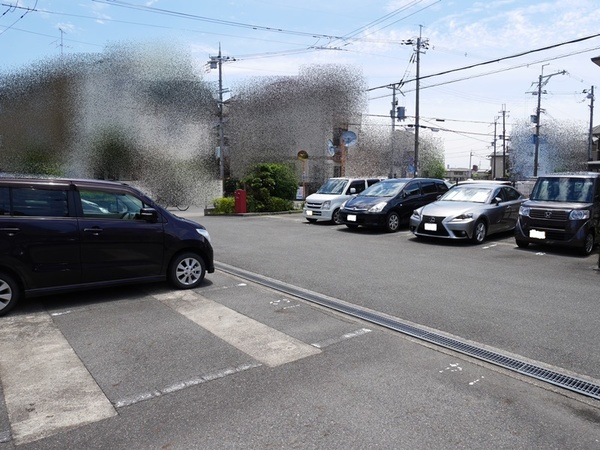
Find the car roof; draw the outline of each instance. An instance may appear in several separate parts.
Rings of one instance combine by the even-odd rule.
[[[459,187],[476,187],[493,188],[497,188],[501,186],[504,187],[513,187],[508,184],[502,183],[495,183],[491,182],[487,183],[480,182],[478,183],[468,183],[458,184],[453,186],[452,189]]]
[[[457,181],[454,185],[475,184],[485,184],[504,185],[511,185],[511,182],[506,180],[463,180],[461,181]]]
[[[567,176],[577,178],[596,178],[600,177],[600,172],[558,172],[554,173],[542,175],[538,178],[556,178],[563,177]]]
[[[390,182],[399,181],[405,182],[414,181],[438,181],[443,183],[443,180],[435,178],[428,178],[420,177],[414,178],[410,177],[412,178],[390,178],[382,180],[383,181],[392,181]]]
[[[84,184],[90,186],[108,186],[115,187],[130,186],[123,182],[107,180],[102,180],[78,178],[65,178],[39,177],[19,176],[11,175],[9,176],[0,176],[0,182],[19,184],[62,185],[66,186]]]

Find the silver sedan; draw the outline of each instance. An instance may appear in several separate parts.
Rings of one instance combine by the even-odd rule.
[[[436,201],[425,206],[415,210],[410,218],[409,229],[414,235],[452,239],[467,239],[477,244],[482,243],[490,234],[513,230],[516,225],[520,205],[526,200],[525,196],[511,186],[504,185],[479,183],[458,185],[452,188]]]

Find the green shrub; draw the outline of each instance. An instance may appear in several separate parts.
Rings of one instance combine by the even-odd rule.
[[[271,197],[267,204],[267,210],[271,212],[288,211],[293,209],[293,201],[287,200],[277,197]]]
[[[218,198],[214,200],[214,214],[233,214],[235,210],[235,198],[231,197],[225,197],[223,198]]]

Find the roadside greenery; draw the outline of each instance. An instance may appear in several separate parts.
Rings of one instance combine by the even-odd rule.
[[[254,166],[248,175],[239,181],[238,188],[246,190],[247,212],[276,212],[293,210],[293,200],[297,190],[298,184],[295,172],[292,166],[284,164],[261,163]],[[224,214],[233,213],[235,209],[235,197],[225,197],[214,200],[214,214]]]

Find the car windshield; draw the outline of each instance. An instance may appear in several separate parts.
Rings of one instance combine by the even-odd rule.
[[[330,179],[322,186],[321,186],[317,192],[319,194],[332,194],[337,195],[342,194],[345,187],[348,181],[347,179]]]
[[[403,181],[381,181],[365,189],[361,194],[361,196],[380,197],[392,197],[398,194],[407,183]]]
[[[593,180],[581,178],[561,177],[540,177],[538,180],[530,196],[531,200],[545,201],[568,202],[588,203],[592,202],[593,196]]]
[[[492,191],[490,188],[477,187],[470,185],[465,185],[461,186],[455,186],[444,194],[439,200],[446,201],[467,202],[482,203],[486,203]]]

